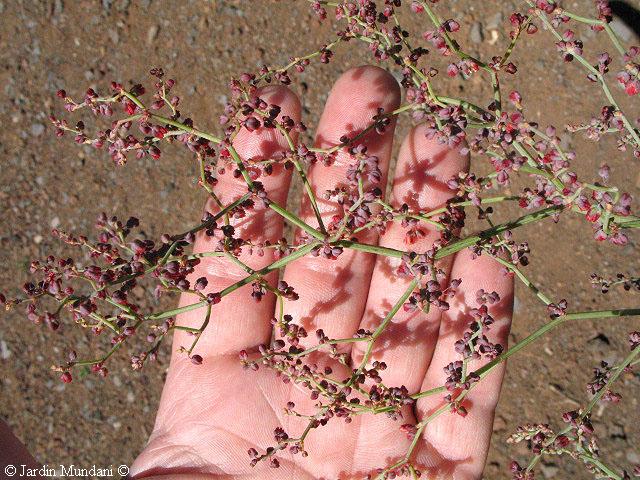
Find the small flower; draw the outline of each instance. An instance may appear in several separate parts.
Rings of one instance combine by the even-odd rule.
[[[562,299],[556,304],[552,303],[547,306],[547,309],[551,318],[556,318],[565,315],[568,305],[566,300]]]
[[[199,277],[194,284],[194,288],[196,291],[200,291],[204,290],[207,286],[208,285],[208,281],[206,277]]]
[[[215,293],[211,293],[207,294],[206,301],[211,305],[219,304],[222,299],[221,293],[217,292],[213,292]]]
[[[443,28],[448,32],[456,32],[460,29],[460,25],[457,21],[453,19],[450,19],[443,22]]]
[[[261,124],[259,120],[255,117],[253,116],[249,116],[246,120],[245,118],[244,124],[245,128],[250,132],[252,132],[260,128]]]

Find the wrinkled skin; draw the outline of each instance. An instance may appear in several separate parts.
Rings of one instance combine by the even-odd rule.
[[[384,415],[360,415],[349,424],[335,417],[326,426],[311,431],[305,443],[309,457],[279,452],[280,468],[270,468],[268,461],[251,468],[247,450],[254,447],[261,453],[274,443],[273,430],[281,425],[291,437],[299,437],[308,421],[284,414],[285,403],[293,400],[299,413],[312,414],[315,406],[304,386],[284,383],[272,370],[262,367],[258,372],[242,369],[237,352],[270,342],[276,298],[266,295],[259,304],[251,300],[249,284],[215,304],[210,323],[193,353],[203,356],[203,365],[195,365],[177,349],[190,346],[193,338],[180,331],[174,336],[174,350],[153,434],[131,470],[135,478],[172,478],[341,479],[362,478],[397,461],[406,454],[412,439],[400,430],[399,425],[421,421],[443,404],[442,393],[424,398],[403,412],[403,418],[396,421]],[[404,385],[413,393],[442,385],[446,377],[442,367],[460,358],[452,346],[469,325],[469,309],[477,307],[476,292],[481,288],[499,293],[501,300],[488,309],[497,321],[488,336],[505,347],[512,314],[513,279],[503,274],[498,263],[485,255],[473,260],[468,250],[443,260],[440,266],[447,274],[442,285],[455,278],[462,281],[448,311],[406,312],[402,308],[377,342],[372,357],[389,365],[380,375],[387,386]],[[314,345],[316,329],[322,328],[330,338],[350,337],[358,328],[374,329],[407,287],[409,280],[394,274],[398,261],[346,249],[337,261],[307,256],[288,265],[283,276],[301,298],[285,302],[285,311],[310,332],[304,346]],[[430,478],[465,480],[481,478],[489,445],[494,413],[505,368],[500,364],[469,394],[464,404],[469,412],[466,417],[447,412],[430,422],[414,451],[411,462]],[[445,182],[470,166],[468,156],[460,152],[460,146],[449,148],[425,137],[424,127],[416,126],[402,142],[388,200],[394,207],[406,203],[413,209],[432,209],[443,205],[452,194]],[[400,90],[393,77],[381,69],[368,66],[349,70],[338,79],[330,94],[316,136],[317,147],[335,146],[343,134],[353,135],[367,126],[379,106],[390,112],[400,104]],[[333,166],[312,165],[308,176],[326,223],[339,211],[337,205],[324,199],[323,192],[344,182],[348,156],[341,152]],[[284,138],[276,132],[262,128],[252,132],[242,130],[233,143],[243,158],[270,158],[276,151],[288,148]],[[283,220],[272,211],[259,208],[235,224],[241,236],[258,242],[278,240],[283,234]],[[373,231],[359,235],[359,241],[419,252],[427,250],[439,236],[433,227],[424,227],[426,235],[409,246],[405,241],[406,229],[395,223],[379,239]],[[207,292],[219,291],[247,274],[224,258],[206,258],[191,278],[208,277]],[[386,185],[395,126],[393,122],[383,134],[369,133],[363,139],[370,155],[377,155]],[[282,107],[282,114],[300,120],[300,102],[286,87],[272,86],[258,92],[259,97]],[[277,167],[271,177],[260,178],[272,199],[284,206],[292,172]],[[226,171],[215,188],[223,203],[228,203],[246,191],[246,185]],[[255,269],[274,261],[271,250],[261,257],[244,252],[240,258]],[[178,324],[199,327],[203,322],[204,308],[178,316]],[[337,379],[347,378],[348,370],[319,355],[313,361],[331,365]],[[210,251],[217,240],[201,236],[196,239],[195,251]],[[349,353],[355,366],[363,354],[363,343],[342,350]],[[311,225],[317,225],[309,203],[303,200],[301,216]],[[181,305],[193,303],[195,297],[182,296]],[[472,370],[487,360],[472,362]]]

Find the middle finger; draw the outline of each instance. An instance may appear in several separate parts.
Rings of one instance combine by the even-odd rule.
[[[316,342],[315,330],[322,329],[330,338],[343,338],[352,336],[358,327],[362,314],[375,257],[371,254],[346,249],[335,259],[307,256],[287,266],[284,275],[284,281],[293,286],[300,297],[299,301],[285,303],[285,313],[292,315],[294,321],[305,328],[311,335],[302,342],[308,347]],[[380,107],[388,113],[396,109],[400,101],[400,89],[394,78],[383,69],[371,66],[364,66],[351,69],[342,75],[335,84],[328,98],[316,135],[315,146],[322,148],[329,148],[341,143],[340,138],[346,135],[352,138],[371,124]],[[347,184],[347,172],[353,160],[345,148],[338,150],[334,163],[328,167],[316,162],[309,170],[308,179],[319,201],[319,210],[326,226],[335,215],[343,216],[343,211],[338,202],[322,200],[326,191]],[[379,186],[384,192],[396,120],[392,120],[383,133],[370,131],[355,143],[367,147],[366,155],[377,157],[381,176]],[[302,218],[311,225],[317,225],[314,213],[308,201],[303,201]],[[377,237],[374,232],[364,232],[359,239],[368,243],[376,243]]]

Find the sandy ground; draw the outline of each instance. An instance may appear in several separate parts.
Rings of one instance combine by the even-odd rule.
[[[133,161],[117,172],[106,156],[55,140],[45,116],[58,108],[53,95],[59,87],[78,95],[88,86],[106,87],[111,80],[147,80],[146,73],[151,66],[161,66],[179,81],[178,88],[184,100],[183,109],[205,127],[215,128],[230,76],[262,64],[284,64],[290,55],[311,52],[331,34],[328,25],[318,25],[304,1],[208,1],[112,0],[92,1],[48,0],[33,1],[11,0],[0,2],[0,212],[0,290],[9,291],[26,280],[28,260],[64,250],[48,233],[52,226],[87,234],[98,212],[140,216],[145,232],[153,238],[166,231],[180,231],[198,216],[203,198],[192,182],[193,164],[179,150],[169,150],[161,162]],[[90,352],[93,348],[84,333],[68,327],[60,336],[28,323],[18,311],[0,317],[0,414],[42,463],[108,466],[131,463],[151,431],[167,362],[161,362],[134,374],[122,359],[111,365],[112,375],[105,381],[92,377],[66,386],[48,370],[70,346]],[[510,458],[525,459],[525,448],[506,445],[505,440],[520,422],[548,422],[557,427],[561,413],[588,401],[585,385],[590,378],[590,369],[602,359],[620,359],[626,348],[626,332],[638,327],[637,320],[591,321],[563,328],[510,361],[496,420],[486,479],[507,479]],[[532,252],[529,274],[556,298],[568,298],[572,309],[594,309],[609,306],[637,306],[639,295],[614,292],[604,297],[588,285],[591,271],[606,275],[637,270],[637,236],[623,249],[591,242],[589,226],[567,216],[556,229],[550,222],[520,231],[517,238],[530,241]],[[598,90],[587,82],[576,65],[563,66],[547,33],[536,43],[527,38],[514,56],[521,69],[516,78],[527,105],[543,125],[550,122],[560,126],[571,120],[586,120],[604,104]],[[595,421],[605,456],[622,467],[640,463],[638,419],[640,378],[629,374],[623,382],[624,403],[596,410]],[[502,34],[493,34],[513,10],[512,2],[450,0],[441,6],[464,25],[459,40],[485,56],[499,53],[508,42]],[[605,159],[612,168],[613,182],[637,195],[640,184],[637,161],[616,153],[613,142],[589,143],[566,136],[563,140],[578,153],[577,169],[593,178],[594,169]],[[303,101],[303,116],[310,127],[316,123],[329,86],[346,68],[370,61],[362,51],[340,56],[327,68],[310,68],[295,87]],[[545,311],[518,286],[512,341],[517,341],[546,320]],[[581,465],[565,459],[543,463],[541,478],[592,478]],[[449,93],[487,99],[491,92],[474,82],[444,84]],[[587,35],[589,53],[599,53],[605,44]],[[592,1],[569,2],[574,10],[591,12]],[[639,42],[630,30],[621,29],[628,43]],[[409,22],[421,32],[418,20]]]

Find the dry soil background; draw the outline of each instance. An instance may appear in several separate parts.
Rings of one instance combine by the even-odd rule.
[[[88,233],[97,214],[103,210],[123,216],[138,215],[148,235],[156,239],[163,231],[180,231],[198,216],[202,197],[192,181],[192,164],[180,151],[169,150],[160,163],[134,161],[117,172],[106,156],[55,139],[45,117],[58,108],[53,95],[59,87],[79,96],[87,86],[106,87],[111,80],[142,81],[151,66],[161,66],[177,79],[184,109],[204,127],[215,128],[217,115],[224,102],[229,77],[262,64],[284,64],[290,55],[310,52],[331,34],[329,26],[318,24],[303,0],[188,1],[134,0],[73,1],[69,0],[0,0],[0,290],[11,292],[26,279],[28,260],[64,249],[47,235],[52,226]],[[48,369],[70,346],[92,351],[84,333],[68,327],[61,336],[29,324],[18,311],[0,317],[0,413],[40,461],[49,464],[104,465],[130,463],[143,446],[152,426],[167,363],[161,362],[139,373],[131,372],[123,359],[110,366],[112,373],[105,381],[93,377],[64,386]],[[510,458],[524,458],[525,449],[506,446],[505,439],[519,423],[540,421],[558,425],[561,413],[587,401],[585,385],[600,359],[620,359],[626,348],[626,332],[639,327],[637,318],[568,325],[511,360],[495,422],[495,433],[486,471],[487,479],[507,479]],[[588,277],[592,271],[610,275],[620,271],[637,272],[637,234],[625,249],[592,243],[588,226],[567,216],[556,229],[549,221],[521,232],[517,238],[529,240],[533,251],[530,275],[556,298],[568,298],[572,309],[638,305],[639,295],[614,293],[604,298],[590,287]],[[571,120],[586,120],[604,104],[598,90],[588,83],[576,65],[562,65],[548,33],[541,33],[537,43],[528,37],[514,55],[521,67],[516,79],[531,111],[541,122],[562,125]],[[620,407],[602,407],[594,416],[603,451],[611,461],[625,467],[640,463],[639,399],[640,379],[629,374],[624,381],[625,400]],[[438,6],[444,16],[462,20],[461,42],[485,56],[499,53],[507,43],[504,35],[498,33],[516,4],[509,1],[447,0]],[[302,98],[307,125],[315,125],[329,86],[342,70],[369,61],[366,53],[343,55],[343,48],[329,67],[309,69],[295,88]],[[563,141],[579,153],[578,171],[591,174],[604,159],[611,164],[614,181],[638,196],[638,162],[616,152],[613,143],[590,144],[565,137]],[[545,321],[545,312],[518,286],[512,341],[518,340]],[[582,466],[563,459],[542,464],[542,478],[591,479]],[[467,95],[487,103],[491,93],[474,81],[443,86],[449,93]],[[605,45],[586,32],[588,53],[599,53]],[[592,1],[582,0],[567,4],[577,11],[592,12]],[[639,42],[631,30],[619,27],[627,44]],[[409,23],[420,33],[425,18],[412,18]]]

